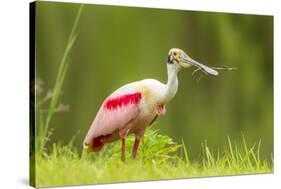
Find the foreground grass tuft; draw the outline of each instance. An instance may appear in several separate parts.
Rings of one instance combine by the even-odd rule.
[[[209,148],[206,143],[202,144],[202,156],[199,161],[194,162],[190,161],[186,150],[183,145],[179,145],[175,143],[167,136],[157,134],[157,131],[149,130],[140,146],[138,157],[135,161],[129,158],[131,148],[133,144],[133,137],[128,138],[127,160],[125,163],[120,160],[120,142],[108,145],[100,153],[91,153],[83,152],[79,154],[71,145],[61,146],[54,144],[51,150],[48,154],[43,156],[38,153],[36,156],[36,173],[37,175],[36,182],[39,187],[50,186],[69,185],[92,184],[152,180],[214,176],[245,174],[268,173],[272,173],[272,162],[264,161],[259,158],[259,152],[260,144],[249,148],[244,141],[244,149],[238,150],[228,137],[229,142],[226,147],[224,153],[214,155]]]

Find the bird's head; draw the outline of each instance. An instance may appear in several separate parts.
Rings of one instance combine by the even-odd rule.
[[[219,74],[217,71],[196,61],[194,60],[186,54],[183,50],[176,48],[171,48],[168,54],[168,59],[167,63],[176,67],[176,69],[187,68],[192,67],[190,66],[195,66],[205,73],[209,75],[216,76]]]

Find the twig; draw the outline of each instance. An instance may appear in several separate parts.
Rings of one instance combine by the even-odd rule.
[[[202,69],[200,68],[195,69],[192,73],[192,76],[194,76],[194,74],[198,71]]]
[[[239,69],[238,68],[224,67],[209,67],[215,70],[220,70],[231,71]],[[200,68],[195,69],[192,73],[192,76],[194,76],[194,74],[200,70],[202,69]]]
[[[211,67],[212,69],[219,70],[224,70],[228,71],[237,70],[238,68],[224,67]]]
[[[198,77],[197,82],[198,84],[199,82],[203,76],[202,75],[202,74]]]

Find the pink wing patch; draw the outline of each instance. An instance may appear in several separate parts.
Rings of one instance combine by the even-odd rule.
[[[116,130],[120,129],[124,127],[131,121],[136,118],[140,110],[139,105],[142,97],[140,92],[134,92],[129,94],[118,94],[114,93],[107,98],[103,103],[96,116],[92,124],[84,141],[84,143],[91,144],[89,143],[101,142],[99,141],[95,141],[95,138],[112,134]]]
[[[137,93],[123,95],[112,98],[107,99],[105,103],[105,108],[109,110],[113,110],[119,107],[120,108],[129,104],[135,104],[135,105],[139,104],[139,103],[141,99],[141,93],[137,92]]]

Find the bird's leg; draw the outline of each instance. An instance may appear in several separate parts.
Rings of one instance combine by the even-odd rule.
[[[134,159],[136,158],[137,153],[140,140],[140,138],[139,140],[136,136],[135,140],[132,154],[131,158]]]
[[[126,160],[125,155],[125,138],[122,138],[122,150],[121,159],[124,163],[125,162],[125,158]]]
[[[155,111],[157,115],[164,115],[166,112],[166,108],[164,104],[160,104],[155,107]]]
[[[136,131],[136,135],[134,144],[132,153],[131,158],[134,159],[136,158],[137,153],[139,145],[141,139],[144,135],[145,131],[145,128],[141,128],[143,129],[138,129],[140,130]]]
[[[119,135],[122,141],[121,144],[122,142],[122,149],[121,160],[124,161],[125,161],[125,139],[127,136],[130,130],[130,129],[125,127],[121,129],[119,129]]]
[[[127,127],[129,128],[125,127],[121,129],[119,129],[119,134],[120,138],[126,138],[129,133],[130,129],[131,128]]]

